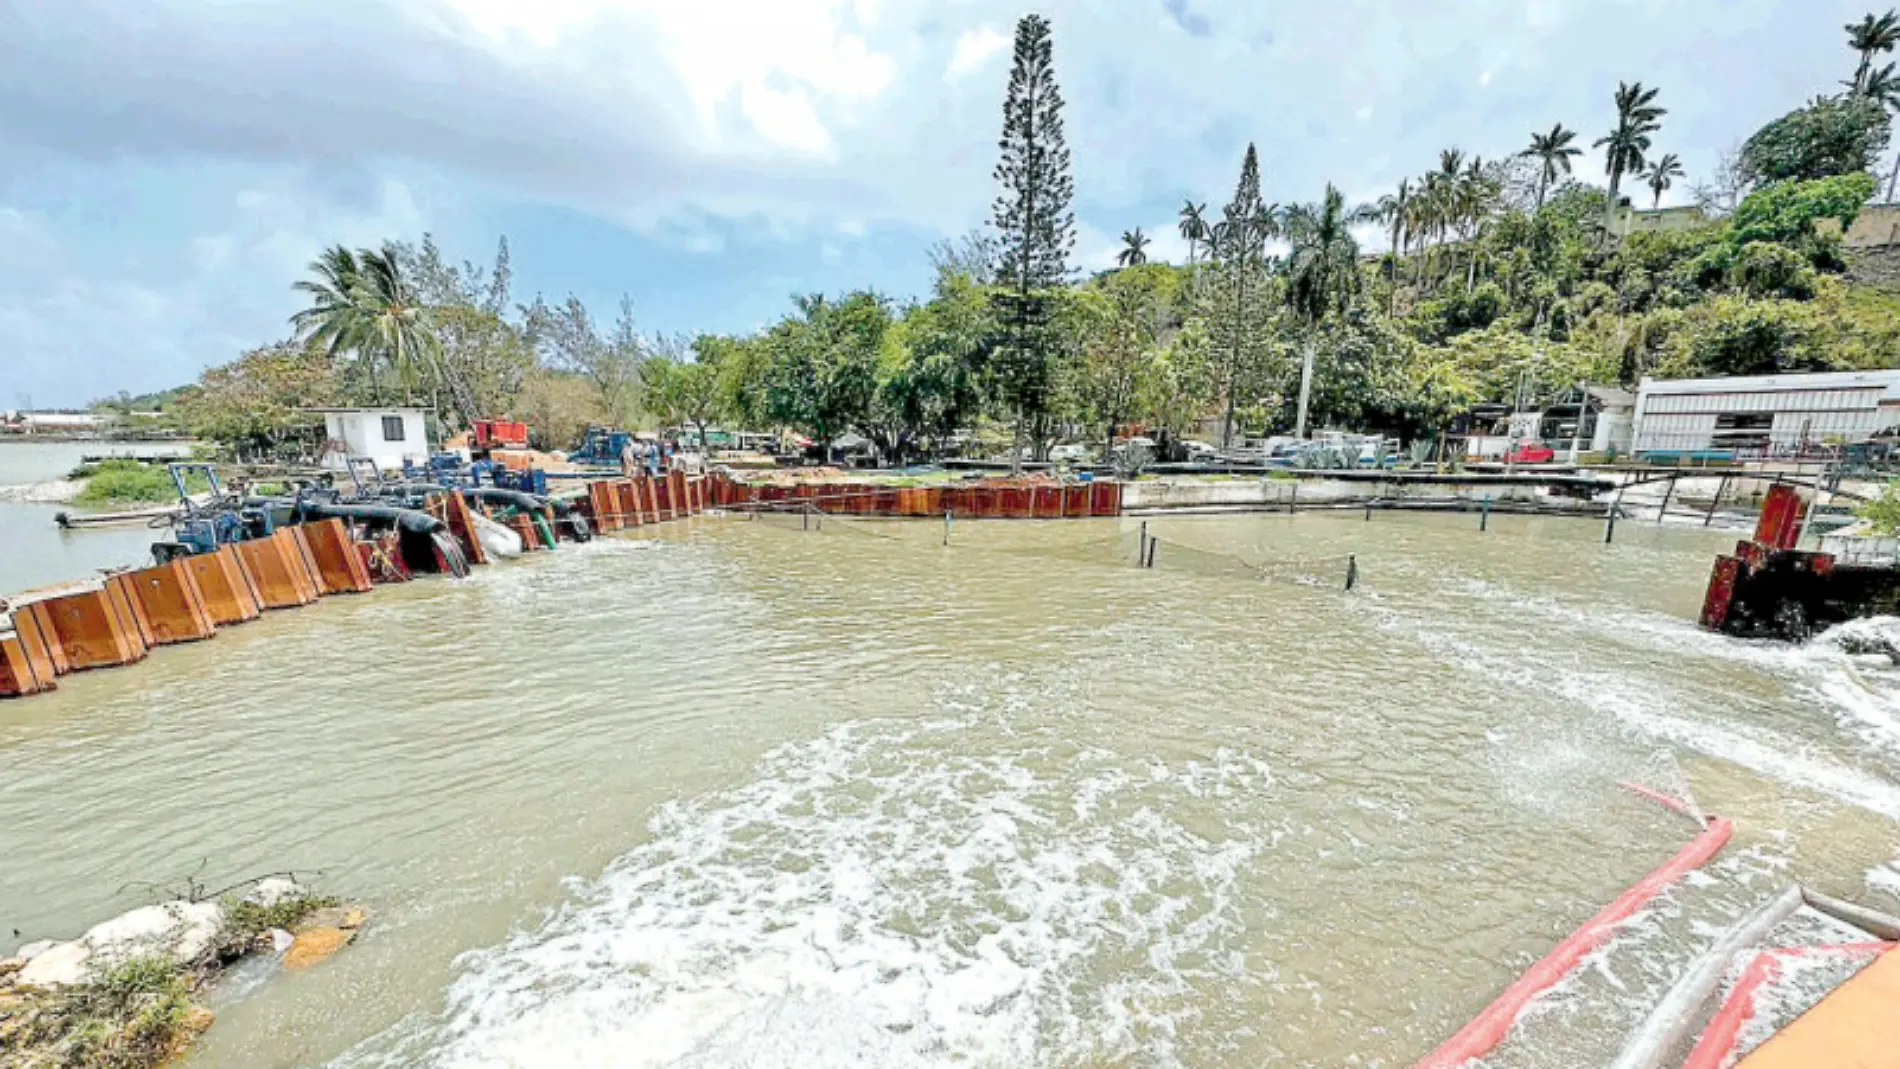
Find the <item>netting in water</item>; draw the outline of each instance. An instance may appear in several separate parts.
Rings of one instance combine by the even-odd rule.
[[[1234,553],[1204,549],[1157,536],[1153,538],[1153,568],[1158,571],[1172,571],[1204,576],[1286,583],[1311,586],[1345,586],[1349,570],[1355,567],[1352,557],[1344,554],[1255,561]]]

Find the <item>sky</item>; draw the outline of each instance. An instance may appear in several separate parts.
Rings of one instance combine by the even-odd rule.
[[[518,298],[578,296],[606,320],[628,294],[643,332],[753,331],[785,313],[792,293],[871,287],[904,298],[927,288],[929,244],[987,223],[1013,24],[1029,7],[982,0],[0,0],[0,407],[78,405],[115,392],[163,389],[287,334],[295,281],[323,246],[433,236],[453,258],[485,259],[508,237]],[[1154,258],[1183,259],[1175,218],[1185,197],[1217,207],[1230,197],[1245,145],[1258,142],[1268,201],[1315,201],[1330,180],[1355,201],[1372,201],[1452,145],[1489,158],[1509,154],[1560,120],[1592,141],[1610,127],[1618,80],[1658,85],[1668,113],[1655,149],[1680,154],[1692,180],[1759,126],[1852,75],[1842,25],[1865,14],[1868,0],[1228,0],[1047,0],[1076,185],[1077,269],[1108,267],[1125,228],[1155,236]],[[1591,154],[1578,172],[1601,182],[1601,154]]]

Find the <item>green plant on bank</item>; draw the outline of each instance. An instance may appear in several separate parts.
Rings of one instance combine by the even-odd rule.
[[[285,898],[267,907],[231,896],[222,901],[225,916],[223,939],[227,946],[241,947],[274,929],[290,929],[314,912],[339,905],[341,900],[331,896],[304,895]]]
[[[1884,537],[1892,537],[1900,533],[1900,480],[1892,480],[1885,485],[1878,496],[1860,505],[1856,510],[1856,515],[1870,523],[1875,533]]]
[[[19,1013],[20,1027],[5,1036],[3,1047],[29,1053],[34,1059],[20,1064],[68,1069],[148,1069],[170,1059],[186,1037],[191,988],[190,971],[161,955],[126,959],[97,972],[90,982],[37,995]]]
[[[85,507],[107,507],[142,504],[161,504],[176,501],[177,491],[169,470],[160,466],[149,466],[133,460],[113,459],[100,462],[90,476],[86,486],[74,500],[75,504]],[[187,488],[194,493],[207,491],[210,487],[201,474],[187,474]]]

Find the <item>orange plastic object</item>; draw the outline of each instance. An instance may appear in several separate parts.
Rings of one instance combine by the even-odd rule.
[[[1900,1018],[1900,954],[1890,950],[1827,996],[1822,1001],[1741,1060],[1738,1069],[1900,1069],[1900,1042],[1894,1041],[1895,1021]]]

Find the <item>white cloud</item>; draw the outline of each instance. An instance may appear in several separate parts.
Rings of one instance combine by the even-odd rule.
[[[992,26],[985,25],[961,34],[954,45],[951,57],[945,71],[945,79],[957,79],[976,71],[991,57],[1009,45],[1010,39]]]

